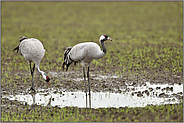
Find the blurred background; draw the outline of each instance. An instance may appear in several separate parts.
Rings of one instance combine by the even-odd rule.
[[[178,58],[177,64],[182,64],[182,60],[180,58],[182,57],[183,37],[183,13],[182,2],[64,2],[60,1],[56,2],[43,1],[39,2],[21,2],[3,1],[1,4],[1,54],[7,57],[2,57],[2,61],[10,57],[15,57],[12,51],[18,44],[20,36],[26,36],[30,38],[37,38],[43,43],[45,48],[47,51],[46,55],[43,60],[49,59],[46,62],[61,64],[64,50],[67,46],[73,46],[78,43],[86,41],[93,41],[99,44],[98,40],[101,34],[107,34],[116,41],[112,42],[106,42],[107,54],[111,52],[119,53],[118,55],[127,57],[119,58],[113,54],[105,56],[105,60],[109,58],[112,60],[105,65],[110,65],[113,61],[115,66],[117,62],[118,66],[120,62],[125,65],[127,59],[132,59],[133,55],[139,55],[142,51],[135,53],[136,48],[141,48],[144,50],[152,48],[152,53],[145,51],[149,54],[155,53],[148,57],[154,59],[158,58],[154,54],[163,54],[161,50],[157,50],[158,53],[155,52],[155,49],[162,49],[166,51],[173,45],[174,47],[172,51],[179,53],[181,57]],[[17,54],[15,60],[21,58]],[[167,64],[167,59],[162,64]],[[145,60],[146,62],[151,60],[149,59]],[[58,58],[58,61],[53,59]],[[169,56],[165,56],[167,57],[169,60]],[[176,62],[176,59],[172,60]]]
[[[101,34],[105,33],[116,39],[114,40],[124,40],[130,36],[136,38],[142,37],[145,35],[149,35],[151,34],[155,36],[155,38],[160,35],[164,37],[173,30],[173,31],[178,33],[182,32],[182,2],[61,2],[63,1],[55,2],[13,2],[11,1],[7,2],[5,1],[1,3],[2,8],[1,14],[2,43],[6,40],[15,40],[24,35],[28,37],[34,37],[44,41],[52,42],[52,43],[56,40],[63,42],[93,40],[97,40]]]

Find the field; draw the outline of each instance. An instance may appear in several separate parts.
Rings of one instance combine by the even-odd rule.
[[[60,122],[64,121],[79,122],[87,121],[98,122],[138,122],[159,122],[183,122],[183,101],[175,104],[153,105],[148,105],[145,107],[140,107],[130,108],[132,107],[86,108],[73,107],[67,106],[62,108],[57,106],[43,106],[35,104],[30,105],[6,98],[2,98],[5,95],[14,95],[22,93],[31,93],[25,90],[30,89],[31,83],[31,76],[28,64],[22,56],[12,51],[19,43],[19,36],[25,36],[32,38],[37,38],[43,43],[46,53],[41,62],[40,69],[48,73],[51,79],[50,83],[53,89],[67,92],[84,91],[85,88],[83,80],[82,67],[80,64],[70,66],[68,72],[62,71],[63,55],[66,47],[75,45],[75,44],[87,41],[93,41],[100,45],[99,40],[100,35],[106,34],[113,38],[115,42],[105,42],[107,53],[102,59],[92,61],[90,69],[91,92],[104,92],[121,93],[126,92],[129,85],[135,87],[143,85],[147,82],[154,84],[183,85],[183,2],[7,2],[1,1],[1,122],[13,121],[20,122]],[[35,75],[35,84],[36,90],[41,89],[48,89],[47,84],[36,70]],[[183,92],[171,96],[179,100],[183,100]],[[93,79],[101,75],[106,76],[119,76],[115,78]],[[165,92],[158,96],[167,97]],[[76,81],[73,80],[79,78],[82,80]],[[150,89],[145,89],[150,93]],[[56,77],[53,73],[57,73]]]

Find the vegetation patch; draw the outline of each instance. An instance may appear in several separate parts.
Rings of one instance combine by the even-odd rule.
[[[32,2],[26,1],[22,2],[4,1],[1,4],[1,93],[18,94],[24,91],[31,86],[31,76],[29,66],[23,57],[12,50],[19,44],[19,36],[25,36],[38,39],[43,43],[46,53],[41,62],[40,68],[51,76],[51,84],[52,88],[59,89],[65,88],[66,91],[79,90],[84,90],[84,81],[74,81],[73,79],[79,78],[83,79],[82,68],[80,64],[75,65],[71,65],[68,72],[62,71],[63,54],[66,47],[73,46],[78,43],[89,41],[97,42],[100,46],[99,39],[100,35],[106,34],[113,38],[115,42],[105,42],[107,53],[102,59],[94,60],[91,66],[90,75],[102,75],[119,76],[119,78],[100,80],[96,80],[91,76],[91,91],[109,91],[113,92],[120,87],[126,87],[125,82],[133,85],[142,84],[146,82],[154,83],[179,84],[183,84],[183,6],[183,2],[179,1],[175,2],[61,2],[63,1],[55,2],[43,1]],[[179,104],[172,104],[156,106],[149,106],[142,108],[130,108],[126,107],[118,108],[104,108],[94,109],[71,107],[60,108],[58,107],[45,107],[34,105],[23,105],[16,101],[11,101],[7,99],[1,99],[1,122],[11,121],[22,122],[28,121],[33,122],[48,122],[71,121],[105,121],[110,122],[117,121],[121,122],[144,121],[164,121],[183,122],[183,102]],[[41,76],[35,71],[35,88],[47,89],[47,85]],[[59,75],[53,75],[49,72],[55,72]]]

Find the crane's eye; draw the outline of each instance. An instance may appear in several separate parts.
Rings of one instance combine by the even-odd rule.
[[[106,35],[102,35],[106,38],[108,38],[108,36]]]

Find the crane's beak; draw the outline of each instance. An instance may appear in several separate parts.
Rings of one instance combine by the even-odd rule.
[[[112,38],[108,37],[107,40],[114,41]]]
[[[51,89],[52,89],[50,83],[51,82],[47,82],[50,88]]]

